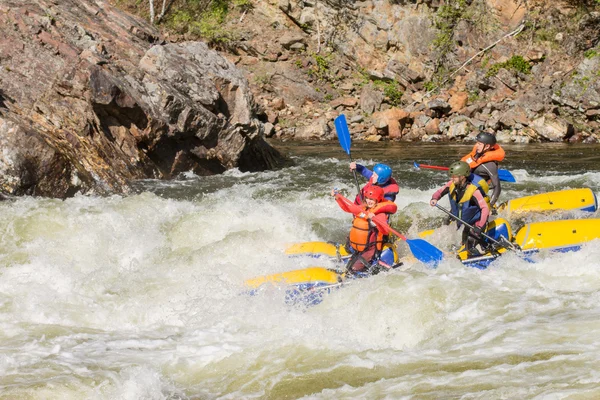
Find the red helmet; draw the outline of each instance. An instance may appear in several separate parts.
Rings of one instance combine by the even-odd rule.
[[[384,191],[381,187],[377,186],[369,186],[364,192],[364,197],[367,199],[372,199],[378,202],[382,201],[384,197]]]

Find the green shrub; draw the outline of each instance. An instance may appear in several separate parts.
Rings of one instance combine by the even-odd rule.
[[[479,100],[480,98],[480,96],[479,91],[473,90],[468,92],[468,101],[469,103],[473,103]]]
[[[502,68],[516,72],[519,72],[527,75],[531,73],[532,65],[521,56],[519,55],[515,55],[508,60],[502,63],[496,63],[491,66],[488,71],[486,75],[489,76],[495,76]]]
[[[423,84],[424,89],[428,92],[431,91],[436,88],[436,84],[435,83],[431,81],[428,81]]]
[[[313,54],[314,61],[314,65],[306,71],[308,75],[322,81],[332,82],[335,80],[330,70],[330,65],[332,54],[325,55]]]
[[[385,83],[384,88],[384,95],[386,96],[388,103],[393,106],[397,106],[401,104],[401,99],[404,93],[400,89],[399,84],[395,81]]]
[[[233,35],[225,29],[223,26],[229,11],[231,0],[214,0],[208,3],[200,0],[191,0],[186,3],[186,7],[181,7],[168,17],[166,23],[169,28],[181,34],[190,34],[202,38],[210,44],[214,44],[228,42],[233,39]]]

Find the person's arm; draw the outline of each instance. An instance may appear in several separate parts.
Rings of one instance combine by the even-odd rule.
[[[483,195],[479,191],[475,191],[473,195],[477,202],[481,210],[481,215],[480,220],[474,223],[475,227],[479,228],[483,228],[487,222],[488,218],[490,214],[490,209]]]
[[[364,206],[360,205],[358,209],[351,201],[340,194],[334,189],[331,193],[342,210],[348,213],[356,214],[360,209],[364,210]]]
[[[487,176],[491,181],[490,190],[492,190],[490,197],[490,202],[493,206],[497,201],[500,195],[501,191],[501,185],[498,172],[498,165],[494,162],[487,162],[477,167],[474,173],[478,173],[477,171],[481,170],[480,176]]]
[[[450,181],[449,181],[442,187],[435,192],[432,196],[430,203],[431,206],[435,206],[440,199],[445,195],[449,193],[450,189],[449,189],[452,182]]]
[[[373,173],[373,172],[366,167],[360,164],[356,163],[356,171],[359,173],[368,180],[370,179]]]

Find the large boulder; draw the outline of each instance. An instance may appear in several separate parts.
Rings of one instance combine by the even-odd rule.
[[[275,166],[280,161],[280,155],[263,141],[263,125],[255,117],[255,106],[246,81],[235,66],[202,43],[165,44],[159,41],[157,31],[145,22],[125,14],[101,0],[24,0],[3,2],[0,6],[0,142],[3,146],[3,154],[0,158],[0,186],[7,193],[63,197],[79,192],[103,194],[129,192],[131,180],[147,178],[168,178],[180,172],[191,170],[201,175],[220,173],[226,169],[261,170]]]
[[[553,142],[558,142],[566,140],[574,134],[574,127],[570,124],[552,114],[547,114],[533,121],[531,126],[539,136],[543,137],[546,140]]]

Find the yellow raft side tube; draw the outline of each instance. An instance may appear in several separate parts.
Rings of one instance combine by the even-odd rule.
[[[503,203],[498,206],[498,211],[506,211],[510,213],[537,212],[564,210],[581,210],[593,212],[597,210],[598,206],[596,196],[590,188],[582,188],[580,189],[572,189],[527,196],[511,200]]]
[[[486,229],[485,233],[493,237],[494,237],[493,232],[496,230],[500,232],[508,241],[513,241],[513,234],[510,225],[507,220],[502,218],[498,218],[494,220],[489,222]],[[464,246],[461,246],[457,253],[458,258],[462,261],[468,260],[469,256],[467,251],[466,251]],[[500,254],[504,253],[508,249],[501,248],[496,251]]]
[[[341,282],[342,276],[334,271],[321,267],[310,267],[308,268],[269,275],[246,280],[244,284],[250,288],[257,288],[266,283],[270,283],[274,285],[288,285],[313,283],[334,284]]]
[[[339,257],[337,256],[345,257],[350,255],[346,250],[344,246],[338,245],[333,243],[318,241],[308,242],[297,243],[292,245],[285,250],[285,254],[290,255],[297,255],[308,254],[323,255],[331,257]]]
[[[527,224],[520,229],[515,236],[515,243],[519,245],[522,250],[543,249],[557,249],[580,245],[591,240],[600,238],[600,219],[577,219],[575,220],[564,220],[540,222]]]

